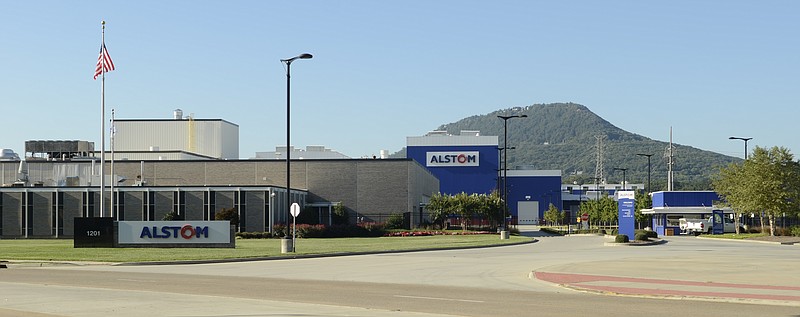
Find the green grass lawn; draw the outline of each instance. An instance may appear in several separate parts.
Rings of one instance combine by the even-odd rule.
[[[712,238],[729,239],[741,239],[739,240],[747,239],[755,237],[759,237],[766,236],[768,235],[765,233],[741,233],[737,235],[738,234],[732,233],[728,233],[719,235],[714,235],[708,236]]]
[[[69,261],[114,262],[141,262],[187,260],[203,260],[281,256],[281,239],[237,239],[235,248],[73,248],[73,240],[51,239],[19,239],[17,240],[0,240],[0,260]],[[460,235],[407,237],[300,239],[296,240],[296,254],[300,255],[406,250],[415,250],[437,248],[468,247],[498,245],[530,241],[529,237],[512,236],[507,240],[500,240],[498,235],[488,234],[486,235]]]

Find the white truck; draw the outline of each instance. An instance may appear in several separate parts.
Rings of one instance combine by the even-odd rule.
[[[692,234],[697,235],[702,233],[711,234],[713,229],[713,221],[711,216],[705,219],[695,218],[679,218],[679,226],[682,234]],[[724,233],[732,233],[736,232],[736,225],[733,220],[728,217],[722,217],[724,229]],[[744,229],[740,226],[740,232],[743,232]]]

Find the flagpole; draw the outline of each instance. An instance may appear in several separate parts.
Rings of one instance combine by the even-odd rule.
[[[112,108],[111,127],[110,135],[111,157],[110,156],[111,161],[110,165],[111,169],[110,174],[111,174],[110,193],[111,197],[110,198],[110,214],[112,218],[115,216],[115,212],[116,210],[114,202],[115,197],[114,186],[116,181],[114,171],[114,145],[115,127],[114,123],[115,117],[115,110],[116,109]]]
[[[105,215],[105,206],[104,202],[105,196],[104,194],[105,190],[105,124],[105,103],[104,92],[105,70],[103,66],[102,72],[101,87],[101,153],[100,176],[100,191],[99,216],[102,217]],[[104,37],[105,21],[102,20],[101,45],[104,45]],[[101,55],[102,53],[102,46],[101,48]]]

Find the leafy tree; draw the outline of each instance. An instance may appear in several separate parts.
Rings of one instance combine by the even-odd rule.
[[[800,208],[800,164],[794,160],[793,155],[785,147],[773,147],[769,149],[756,147],[751,157],[741,164],[733,163],[720,170],[720,175],[713,180],[714,189],[721,195],[722,203],[731,207],[738,212],[745,212],[764,213],[768,217],[770,229],[770,235],[775,236],[775,219],[784,213],[791,214],[796,214]]]
[[[561,212],[556,208],[554,204],[551,203],[549,206],[547,211],[545,211],[544,216],[545,221],[546,221],[552,225],[553,224],[560,225],[560,224],[563,219],[565,215],[565,213]]]
[[[589,214],[589,222],[595,224],[607,223],[608,224],[616,222],[618,218],[617,202],[610,196],[605,196],[597,200],[590,200],[582,202],[580,206],[580,212]]]
[[[348,224],[349,220],[347,211],[343,204],[339,201],[333,208],[332,223],[335,225],[343,225]]]
[[[497,192],[489,194],[467,194],[463,192],[452,196],[436,193],[430,198],[427,209],[433,223],[443,226],[444,220],[453,215],[460,217],[463,229],[467,229],[469,220],[476,217],[489,220],[496,223],[503,218],[499,218],[503,207],[502,202]]]
[[[234,207],[230,207],[232,208],[221,208],[221,210],[216,213],[215,214],[215,220],[229,220],[231,225],[235,225],[238,229],[239,221],[239,215],[236,208]]]
[[[641,212],[642,209],[648,209],[652,207],[652,197],[648,194],[642,191],[637,191],[635,198],[635,220],[641,227],[641,223],[646,221],[650,218]]]
[[[494,191],[487,195],[481,195],[481,200],[483,205],[481,209],[483,216],[494,224],[498,224],[504,220],[503,214],[503,202],[499,195],[498,191]]]
[[[430,217],[432,222],[439,225],[439,226],[444,227],[444,222],[447,217],[450,213],[451,208],[451,201],[449,196],[443,195],[440,193],[435,193],[430,199],[426,208],[429,212]]]

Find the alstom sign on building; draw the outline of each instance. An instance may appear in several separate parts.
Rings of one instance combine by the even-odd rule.
[[[480,166],[479,160],[480,156],[480,151],[462,151],[460,152],[426,152],[426,166],[433,167],[476,167]]]
[[[433,131],[424,136],[407,138],[407,157],[416,161],[423,166],[440,179],[440,192],[447,194],[470,193],[489,193],[497,187],[498,153],[498,136],[483,136],[477,131],[462,131],[457,135],[450,134],[445,131]]]

